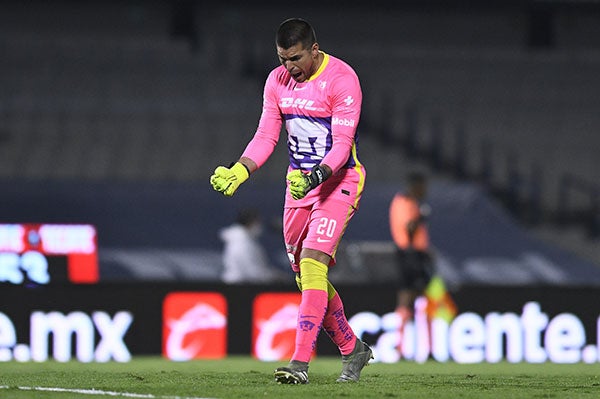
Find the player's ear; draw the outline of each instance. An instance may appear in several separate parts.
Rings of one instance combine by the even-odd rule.
[[[317,42],[315,42],[311,47],[311,55],[314,59],[315,58],[318,56],[319,52],[319,46]]]

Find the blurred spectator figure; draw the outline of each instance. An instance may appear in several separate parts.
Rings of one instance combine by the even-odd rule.
[[[270,264],[269,258],[265,250],[258,240],[263,231],[263,223],[258,211],[254,209],[245,209],[240,211],[235,223],[222,229],[219,234],[220,238],[224,243],[223,260],[224,267],[221,279],[227,284],[244,283],[267,283],[287,279],[283,272]]]
[[[428,182],[424,174],[414,172],[407,175],[407,186],[406,190],[395,195],[390,205],[389,214],[391,235],[397,247],[397,260],[399,276],[397,288],[397,304],[396,311],[401,319],[402,326],[414,318],[414,309],[415,299],[423,293],[434,273],[432,258],[429,247],[429,236],[426,222],[431,210],[430,206],[425,202]]]

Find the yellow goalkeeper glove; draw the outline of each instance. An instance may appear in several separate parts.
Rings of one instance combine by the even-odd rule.
[[[312,169],[310,173],[306,174],[297,169],[290,172],[286,177],[289,182],[289,187],[290,193],[295,200],[304,198],[309,191],[315,188],[329,177],[329,174],[326,169],[319,165],[315,165]]]
[[[249,178],[249,171],[242,163],[237,162],[229,168],[222,166],[217,167],[210,179],[211,184],[214,190],[220,192],[229,197],[233,196],[239,186]]]

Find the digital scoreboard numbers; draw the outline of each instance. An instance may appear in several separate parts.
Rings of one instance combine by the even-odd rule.
[[[94,226],[85,224],[0,224],[0,284],[7,284],[27,286],[49,285],[58,283],[89,284],[97,283],[99,279],[97,248],[97,238]]]

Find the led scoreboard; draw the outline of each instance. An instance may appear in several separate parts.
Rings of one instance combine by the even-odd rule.
[[[59,283],[89,284],[98,282],[99,278],[96,230],[94,226],[85,224],[0,224],[0,284],[9,284],[29,286],[44,285]]]

